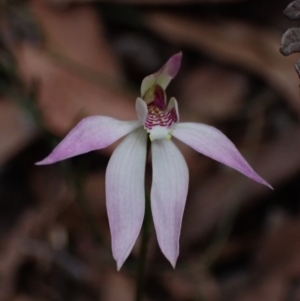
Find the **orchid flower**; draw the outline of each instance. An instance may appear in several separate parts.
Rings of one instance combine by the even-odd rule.
[[[252,169],[234,145],[222,132],[211,126],[199,123],[180,123],[177,101],[172,97],[168,102],[165,90],[178,71],[181,63],[182,54],[178,53],[171,57],[163,67],[157,72],[144,78],[141,85],[141,96],[136,99],[136,112],[139,120],[129,121],[121,121],[107,116],[93,116],[85,118],[61,141],[48,157],[36,164],[40,165],[51,164],[78,155],[107,147],[122,137],[127,135],[114,151],[109,161],[106,172],[106,203],[112,240],[112,252],[117,264],[117,268],[120,269],[133,247],[140,232],[143,221],[145,209],[145,171],[148,134],[151,141],[153,176],[152,186],[150,195],[152,215],[159,245],[162,252],[174,268],[179,254],[179,239],[183,214],[187,197],[189,178],[189,173],[187,165],[183,156],[170,138],[174,137],[190,146],[198,152],[233,168],[255,181],[271,188],[272,187]]]

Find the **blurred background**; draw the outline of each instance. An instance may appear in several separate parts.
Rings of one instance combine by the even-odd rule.
[[[134,105],[142,79],[160,68],[170,56],[179,51],[184,52],[181,70],[168,89],[168,97],[175,96],[178,100],[182,121],[202,122],[218,127],[232,140],[256,171],[276,188],[273,192],[238,173],[199,154],[178,142],[190,168],[190,188],[182,228],[179,260],[174,271],[158,248],[155,233],[152,229],[148,256],[145,300],[152,301],[295,301],[300,299],[300,126],[299,78],[294,68],[298,55],[283,57],[279,51],[281,36],[288,28],[299,26],[299,21],[290,21],[282,13],[290,0],[94,0],[0,0],[0,301],[134,301],[136,267],[140,239],[119,273],[111,255],[110,236],[105,205],[104,180],[106,166],[114,146],[49,166],[36,166],[78,121],[87,116],[101,114],[125,120],[135,119]],[[151,183],[151,164],[147,169],[147,183]]]

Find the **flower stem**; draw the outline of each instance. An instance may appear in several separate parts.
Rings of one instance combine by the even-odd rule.
[[[150,198],[146,196],[145,201],[145,215],[142,227],[142,238],[139,256],[137,268],[136,281],[136,296],[135,301],[142,301],[143,291],[144,291],[145,277],[146,263],[148,244],[150,236],[151,215],[150,202]]]

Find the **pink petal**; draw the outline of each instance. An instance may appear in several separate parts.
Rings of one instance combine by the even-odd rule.
[[[139,234],[143,222],[145,203],[145,174],[147,135],[146,131],[141,128],[128,135],[114,151],[109,161],[106,173],[106,203],[112,240],[112,251],[119,270],[128,256]]]
[[[145,96],[144,95],[149,88],[156,84],[160,85],[164,90],[166,89],[170,82],[177,74],[179,70],[181,63],[182,58],[182,54],[181,52],[172,56],[159,71],[144,78],[142,82],[141,89],[141,96]]]
[[[219,130],[211,126],[195,123],[177,123],[173,136],[185,143],[197,151],[211,158],[237,170],[253,180],[257,182],[265,185],[272,189],[272,187],[262,178],[258,175],[246,161],[231,141]]]
[[[188,168],[184,158],[172,141],[160,140],[155,140],[152,144],[152,146],[153,181],[151,191],[151,204],[153,219],[159,245],[163,253],[173,266],[175,267],[179,251],[179,240],[182,220],[188,189],[189,175]]]
[[[145,124],[147,117],[148,113],[148,109],[147,105],[143,99],[139,97],[136,100],[136,106],[135,104],[136,111],[138,118],[143,125]]]
[[[93,117],[88,117],[79,122],[59,144],[52,152],[50,155],[40,162],[36,163],[38,165],[51,164],[71,157],[89,152],[93,150],[105,148],[120,138],[142,125],[139,121],[121,121],[110,117],[102,116],[91,116]]]

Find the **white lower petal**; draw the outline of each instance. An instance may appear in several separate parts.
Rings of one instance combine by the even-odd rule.
[[[151,191],[151,204],[153,219],[159,245],[163,253],[173,266],[175,267],[179,251],[179,241],[182,219],[188,190],[189,174],[187,165],[184,158],[181,153],[172,141],[156,140],[152,144],[152,153],[153,179]]]
[[[145,206],[145,183],[146,145],[147,134],[142,127],[127,136],[116,149],[113,153],[108,164],[106,175],[106,203],[112,240],[112,252],[117,264],[118,269],[120,269],[130,252],[139,234],[143,222]]]
[[[256,173],[243,157],[232,142],[220,131],[214,127],[203,124],[195,123],[178,123],[172,135],[196,150],[197,151],[203,154],[228,166],[237,170],[253,180],[272,188],[269,184]]]

